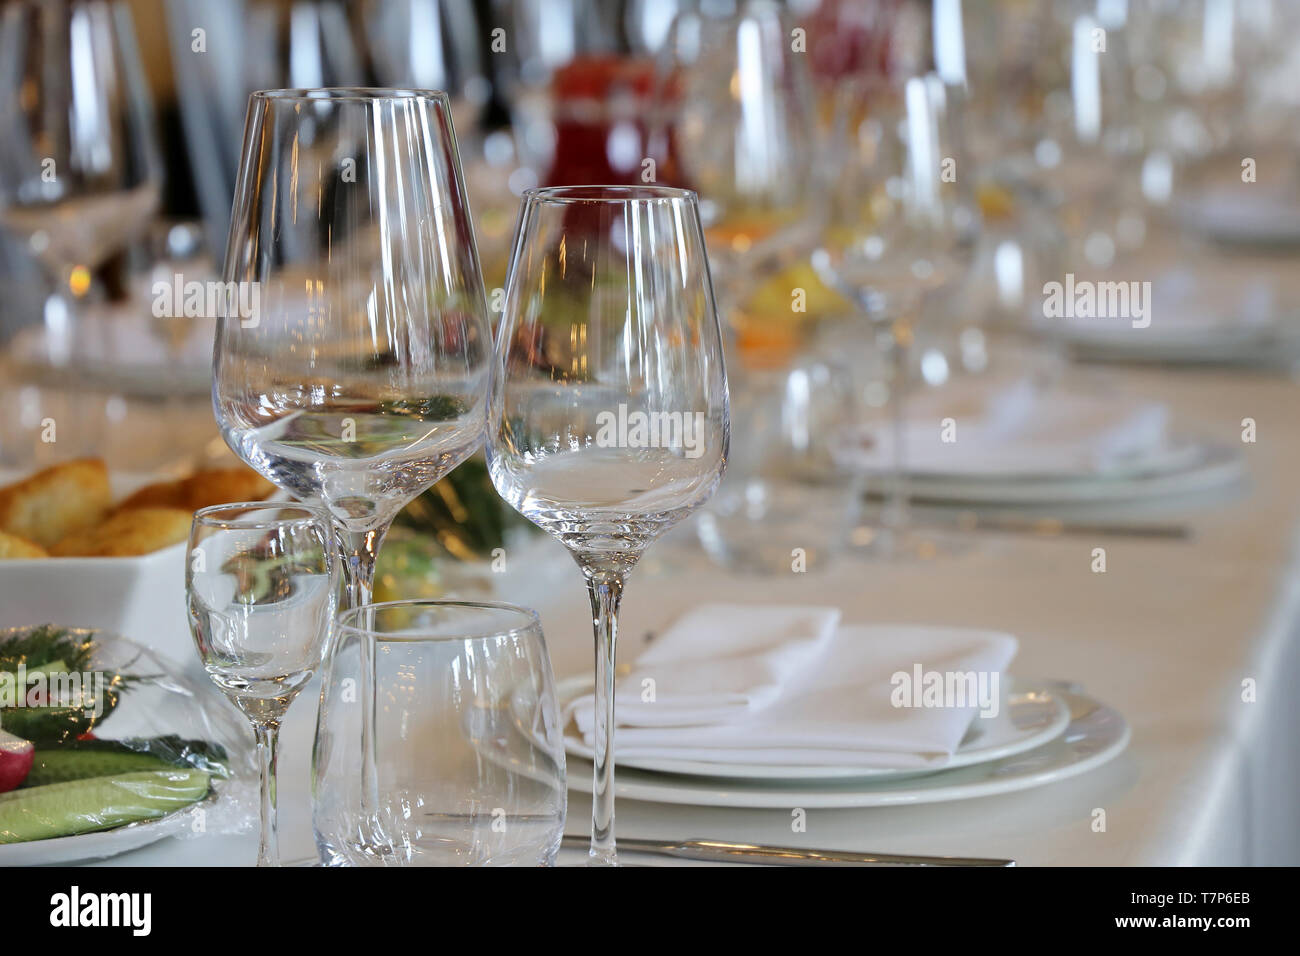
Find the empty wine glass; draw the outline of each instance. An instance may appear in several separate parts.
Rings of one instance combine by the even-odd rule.
[[[563,834],[566,804],[565,761],[559,713],[548,654],[536,612],[506,604],[401,600],[373,605],[343,613],[323,688],[313,756],[313,825],[324,865],[392,866],[427,865],[552,865]],[[367,801],[357,769],[363,762],[359,687],[364,685],[381,704],[374,736],[375,796]]]
[[[1135,107],[1134,82],[1123,4],[1102,4],[1106,19],[1085,14],[1058,25],[1058,44],[1065,67],[1056,74],[1057,85],[1043,96],[1040,136],[1033,146],[1034,180],[1052,206],[1065,242],[1065,265],[1070,271],[1107,270],[1122,250],[1138,247],[1146,234],[1140,176],[1143,136]]]
[[[229,446],[245,461],[297,499],[323,502],[340,529],[349,608],[369,603],[377,550],[396,512],[476,450],[483,434],[490,346],[479,264],[446,95],[408,90],[325,89],[264,91],[251,97],[224,276],[228,288],[241,294],[239,315],[229,308],[219,321],[215,347],[213,396],[216,419]]]
[[[906,420],[903,401],[916,322],[928,297],[959,282],[971,265],[980,220],[967,181],[974,173],[961,165],[962,153],[953,117],[947,111],[946,89],[937,74],[907,78],[900,90],[847,83],[841,92],[837,118],[844,171],[832,203],[835,217],[811,259],[822,279],[856,304],[871,322],[877,339],[892,358],[888,400],[892,408],[891,429],[872,433],[870,440],[890,449],[889,481],[880,523],[868,548],[885,556],[934,553],[934,542],[911,536],[904,440]]]
[[[660,98],[671,106],[669,123],[656,135],[655,152],[676,157],[679,173],[670,165],[661,180],[697,191],[712,267],[727,324],[734,331],[738,357],[746,364],[785,366],[798,343],[801,314],[790,309],[786,300],[768,304],[755,295],[756,277],[776,274],[797,261],[805,263],[817,235],[822,194],[817,145],[816,106],[805,53],[792,48],[792,22],[781,5],[769,0],[743,0],[734,4],[704,5],[698,9],[683,9],[672,22],[660,54]]]
[[[659,187],[588,186],[528,190],[519,220],[493,376],[487,459],[495,488],[513,507],[568,547],[586,577],[593,614],[596,651],[596,728],[591,861],[615,864],[613,771],[614,671],[618,612],[625,578],[652,541],[711,496],[725,467],[729,440],[728,396],[721,341],[696,197],[689,191]]]
[[[276,822],[277,731],[290,705],[322,663],[336,607],[339,577],[330,518],[322,509],[283,503],[241,503],[204,508],[195,514],[190,537],[186,582],[190,626],[203,666],[214,683],[251,722],[255,730],[261,775],[261,831],[257,865],[274,866],[279,864]]]
[[[126,5],[106,0],[18,0],[0,6],[0,222],[21,240],[55,280],[55,288],[43,307],[49,363],[64,366],[73,358],[75,305],[91,293],[93,271],[143,231],[159,202],[162,171],[156,144],[152,109],[141,66],[131,17]]]
[[[481,34],[473,0],[362,0],[358,13],[364,32],[372,67],[380,82],[388,86],[410,86],[447,91],[452,104],[455,124],[464,137],[466,131],[474,132],[491,92],[491,85],[484,72],[478,44]]]

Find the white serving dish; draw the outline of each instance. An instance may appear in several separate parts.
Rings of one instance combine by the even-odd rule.
[[[166,657],[186,671],[199,667],[186,616],[184,583],[186,543],[182,542],[143,556],[123,557],[54,557],[34,559],[0,560],[0,628],[51,624],[111,631],[124,636]],[[112,475],[110,479],[115,502],[161,476]],[[0,486],[19,479],[23,473],[0,472]]]

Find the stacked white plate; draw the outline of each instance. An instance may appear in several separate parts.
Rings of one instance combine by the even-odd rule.
[[[1129,728],[1119,713],[1075,687],[1051,681],[1017,681],[1005,691],[997,717],[977,721],[946,765],[926,770],[873,769],[860,767],[782,766],[616,757],[616,797],[674,804],[755,808],[849,808],[953,801],[1021,790],[1061,780],[1090,770],[1118,756],[1129,742]],[[592,790],[592,752],[572,721],[565,729],[569,787],[588,793]],[[592,692],[591,678],[573,678],[558,685],[561,710],[572,700]]]
[[[1240,451],[1225,442],[1203,441],[1172,431],[1165,406],[1101,388],[1039,386],[1026,379],[1006,382],[969,381],[910,396],[904,458],[909,478],[909,493],[914,499],[950,503],[1032,505],[1130,501],[1201,492],[1233,484],[1244,474]],[[878,476],[888,475],[894,463],[891,429],[875,422],[850,431],[835,453],[845,468]]]

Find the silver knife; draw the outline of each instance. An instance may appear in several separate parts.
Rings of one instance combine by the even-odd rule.
[[[789,866],[820,864],[848,866],[962,866],[1011,867],[1016,865],[1014,860],[1001,859],[908,855],[769,846],[696,839],[675,842],[620,838],[616,845],[627,852],[653,854],[705,862]],[[565,835],[561,844],[568,849],[586,850],[588,844],[587,837]]]
[[[1175,540],[1188,539],[1193,535],[1191,529],[1185,524],[1082,519],[1072,520],[1039,516],[967,511],[947,515],[916,508],[916,523],[921,526],[941,529],[952,528],[967,532],[983,531],[992,533],[1025,534],[1052,537],[1067,535],[1133,537]]]

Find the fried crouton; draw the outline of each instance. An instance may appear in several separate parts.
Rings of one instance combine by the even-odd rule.
[[[190,510],[170,508],[139,508],[115,513],[101,524],[93,528],[76,532],[59,541],[49,549],[52,556],[134,556],[148,554],[187,539],[193,516]]]
[[[98,459],[81,459],[46,468],[28,478],[0,489],[0,530],[22,537],[46,548],[63,538],[98,522],[108,510],[111,500],[108,472],[104,462]]]
[[[118,512],[143,508],[175,508],[193,511],[219,504],[263,500],[274,490],[274,486],[260,475],[248,468],[233,468],[202,471],[179,481],[156,483],[140,489],[123,501],[117,508]]]
[[[32,542],[19,536],[0,532],[0,560],[15,559],[46,558],[48,554],[44,549]]]

